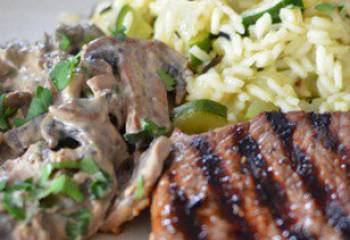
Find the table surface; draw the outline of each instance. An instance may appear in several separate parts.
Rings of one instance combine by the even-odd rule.
[[[41,40],[45,32],[48,33],[52,33],[59,22],[61,14],[75,14],[79,15],[83,18],[87,18],[91,12],[92,7],[101,1],[97,0],[61,0],[57,1],[53,0],[1,0],[0,13],[0,43],[17,39],[27,40],[31,42]],[[148,239],[149,225],[149,214],[145,213],[140,217],[126,225],[124,230],[119,236],[103,235],[99,235],[95,237],[95,240],[99,239],[110,240],[144,240]]]

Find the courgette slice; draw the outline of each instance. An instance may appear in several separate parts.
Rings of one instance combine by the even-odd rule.
[[[274,23],[278,23],[282,21],[281,20],[279,14],[281,9],[289,5],[297,7],[304,9],[304,5],[303,0],[265,0],[255,8],[247,10],[241,14],[243,18],[243,24],[245,28],[247,34],[249,26],[255,24],[259,18],[263,16],[265,13],[269,13],[271,15],[273,24]]]
[[[125,19],[128,13],[132,12],[132,8],[128,5],[124,5],[121,9],[118,15],[116,22],[116,30],[117,32],[122,31],[122,29],[126,26],[124,25],[125,23]]]
[[[227,108],[223,105],[219,103],[209,100],[204,99],[202,100],[196,100],[185,104],[181,106],[174,109],[173,116],[173,120],[174,126],[180,129],[184,132],[190,134],[200,133],[223,126],[227,124]]]
[[[264,112],[277,111],[278,111],[278,106],[277,108],[274,104],[260,100],[256,100],[254,101],[253,101],[247,110],[245,117],[245,120],[249,120],[254,117],[260,113]]]
[[[190,48],[194,46],[196,46],[207,53],[209,53],[212,49],[212,43],[211,34],[208,32],[203,32],[205,33],[200,34],[195,38],[191,40],[190,44]],[[202,61],[192,54],[190,54],[191,65],[194,69],[198,67],[199,65],[203,63]]]
[[[152,28],[145,20],[142,16],[131,7],[127,4],[121,8],[116,21],[116,26],[114,32],[118,33],[125,30],[125,34],[130,37],[138,38],[143,39],[149,38],[152,33]],[[133,20],[130,26],[125,26],[125,22],[127,14],[132,14],[133,18]]]

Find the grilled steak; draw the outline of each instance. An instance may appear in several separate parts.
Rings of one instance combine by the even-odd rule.
[[[227,127],[200,135],[189,136],[177,131],[172,136],[174,150],[171,156],[172,165],[162,178],[157,188],[152,206],[152,240],[168,239],[297,239],[350,239],[350,128],[350,113],[315,114],[298,112],[286,114],[275,112],[261,114],[249,122]]]

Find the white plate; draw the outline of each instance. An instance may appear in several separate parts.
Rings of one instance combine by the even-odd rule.
[[[31,42],[42,39],[44,32],[52,33],[59,20],[59,18],[62,14],[67,13],[79,14],[83,17],[87,17],[91,12],[92,7],[100,1],[96,0],[16,0],[0,0],[0,43],[15,39],[21,39],[31,41]],[[111,240],[144,240],[148,239],[150,226],[149,225],[149,214],[145,213],[142,216],[126,225],[124,230],[119,236],[105,235],[99,235],[94,238],[94,240],[106,239]]]

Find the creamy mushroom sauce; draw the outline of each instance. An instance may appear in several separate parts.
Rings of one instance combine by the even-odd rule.
[[[1,87],[0,110],[0,239],[85,239],[100,231],[118,233],[123,223],[132,219],[150,204],[149,196],[162,171],[164,162],[172,148],[167,136],[160,136],[171,129],[168,102],[180,103],[184,97],[185,87],[184,78],[189,75],[184,58],[160,42],[131,39],[118,39],[104,36],[96,27],[87,25],[70,27],[64,25],[57,28],[56,39],[46,35],[44,42],[31,45],[19,42],[6,44],[0,52],[0,81]],[[160,69],[173,74],[175,87],[174,93],[167,92],[167,85],[156,72]],[[147,132],[143,127],[144,121],[163,131]],[[126,136],[131,136],[132,143]]]

